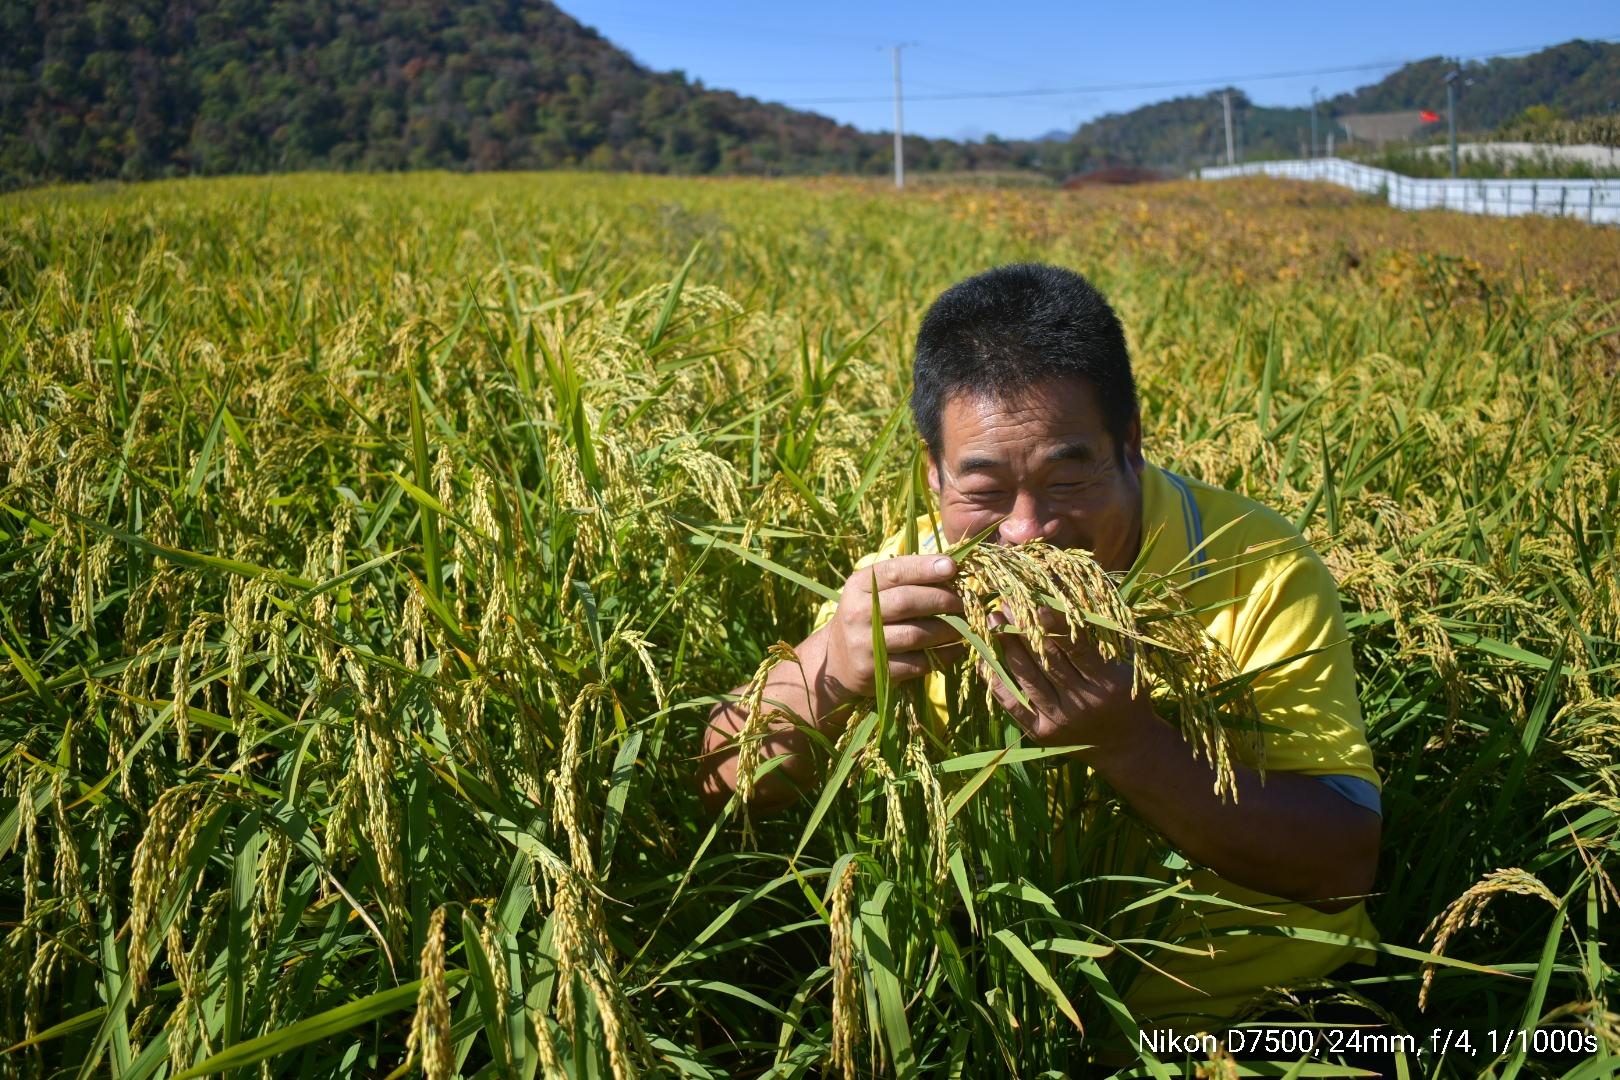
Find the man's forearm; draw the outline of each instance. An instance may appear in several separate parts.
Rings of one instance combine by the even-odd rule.
[[[780,663],[767,675],[762,709],[782,709],[834,739],[841,730],[851,694],[825,675],[826,657],[825,635],[817,630],[795,649],[799,662]],[[756,812],[771,812],[789,805],[817,779],[808,734],[777,717],[760,745],[759,760],[763,762],[785,754],[789,757],[757,782],[749,806]],[[713,709],[703,741],[700,768],[700,792],[712,811],[720,809],[736,788],[738,756],[737,733],[747,721],[746,704],[729,700]],[[735,689],[732,696],[741,696],[747,686]]]
[[[1187,857],[1235,883],[1278,897],[1303,901],[1323,911],[1342,910],[1372,887],[1381,823],[1378,815],[1349,801],[1309,776],[1270,772],[1263,781],[1255,769],[1236,764],[1237,800],[1214,794],[1214,771],[1168,723],[1146,709],[1128,745],[1090,757],[1094,768],[1143,817]]]

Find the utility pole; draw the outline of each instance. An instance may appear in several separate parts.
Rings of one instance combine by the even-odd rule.
[[[1455,68],[1444,77],[1447,94],[1447,109],[1449,137],[1450,174],[1453,179],[1459,176],[1458,160],[1456,116],[1456,85],[1461,75],[1460,69]]]
[[[1229,90],[1223,90],[1222,96],[1227,164],[1230,166],[1235,164],[1233,125]]]
[[[895,185],[899,190],[904,188],[903,118],[901,67],[901,50],[912,43],[898,43],[891,46],[894,86],[894,167]]]
[[[1318,94],[1318,88],[1314,86],[1311,89],[1311,139],[1308,157],[1313,158],[1317,157],[1318,135],[1317,110]]]

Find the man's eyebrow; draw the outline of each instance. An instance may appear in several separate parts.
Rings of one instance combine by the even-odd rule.
[[[1089,443],[1077,442],[1060,447],[1049,454],[1047,460],[1051,462],[1075,461],[1089,462],[1095,459],[1095,454]],[[991,472],[1004,467],[1000,460],[990,457],[976,456],[963,459],[955,470],[958,475]]]
[[[1086,443],[1071,443],[1052,452],[1048,457],[1048,462],[1075,461],[1088,462],[1094,459],[1095,455],[1090,445]]]

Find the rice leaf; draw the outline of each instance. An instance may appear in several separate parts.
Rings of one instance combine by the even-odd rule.
[[[992,935],[1012,956],[1025,971],[1052,999],[1064,1016],[1079,1030],[1084,1034],[1084,1027],[1073,1005],[1046,968],[1024,943],[1009,928],[1000,928]]]
[[[340,1035],[371,1023],[394,1012],[413,1007],[421,984],[419,980],[375,993],[322,1012],[221,1051],[176,1075],[174,1080],[188,1080],[247,1066],[290,1052],[310,1043]],[[446,983],[453,987],[466,977],[466,970],[451,969],[445,973]]]

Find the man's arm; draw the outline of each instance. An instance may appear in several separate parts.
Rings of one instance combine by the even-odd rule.
[[[1323,912],[1344,911],[1372,888],[1381,832],[1379,814],[1352,802],[1310,776],[1272,771],[1262,779],[1253,768],[1234,762],[1237,792],[1235,801],[1214,794],[1214,769],[1197,757],[1182,736],[1149,708],[1128,745],[1091,756],[1093,768],[1181,852],[1231,881],[1273,896],[1302,901]]]
[[[811,634],[795,650],[799,662],[781,662],[766,675],[763,708],[778,708],[835,740],[844,726],[850,697],[838,683],[828,677],[826,670],[826,627]],[[750,809],[766,814],[787,807],[816,779],[809,737],[800,727],[777,720],[761,744],[759,761],[766,761],[783,754],[788,758],[756,783]],[[698,776],[700,794],[711,812],[719,812],[736,788],[738,755],[736,736],[748,720],[744,701],[731,699],[714,707],[703,737]],[[748,690],[747,684],[735,688],[728,697],[741,698]]]
[[[1034,708],[1026,708],[995,682],[997,700],[1018,720],[1032,740],[1043,745],[1085,744],[1080,755],[1152,826],[1190,859],[1243,886],[1329,912],[1343,910],[1372,887],[1382,820],[1309,776],[1271,771],[1262,779],[1254,769],[1236,763],[1237,799],[1228,800],[1214,794],[1214,771],[1170,725],[1156,714],[1146,697],[1132,697],[1129,666],[1105,661],[1085,640],[1072,645],[1064,634],[1050,636],[1045,644],[1050,673],[1043,670],[1019,637],[1003,637],[1008,671],[1019,683]]]
[[[761,745],[760,762],[785,754],[789,758],[756,782],[749,808],[767,813],[789,805],[817,779],[808,735],[799,725],[809,725],[833,740],[841,733],[851,704],[875,692],[875,659],[872,647],[872,607],[875,588],[883,627],[889,680],[898,683],[921,677],[931,670],[930,648],[942,664],[961,655],[960,635],[936,615],[962,611],[960,597],[946,584],[956,573],[955,561],[943,556],[911,555],[881,560],[854,572],[844,584],[834,617],[796,647],[798,662],[781,662],[766,675],[763,707],[783,709],[797,721],[773,721]],[[733,699],[715,706],[703,736],[698,777],[701,796],[712,812],[722,808],[736,787],[738,752],[736,737],[747,721],[746,704]],[[745,686],[734,689],[728,697],[739,698],[747,691]]]

